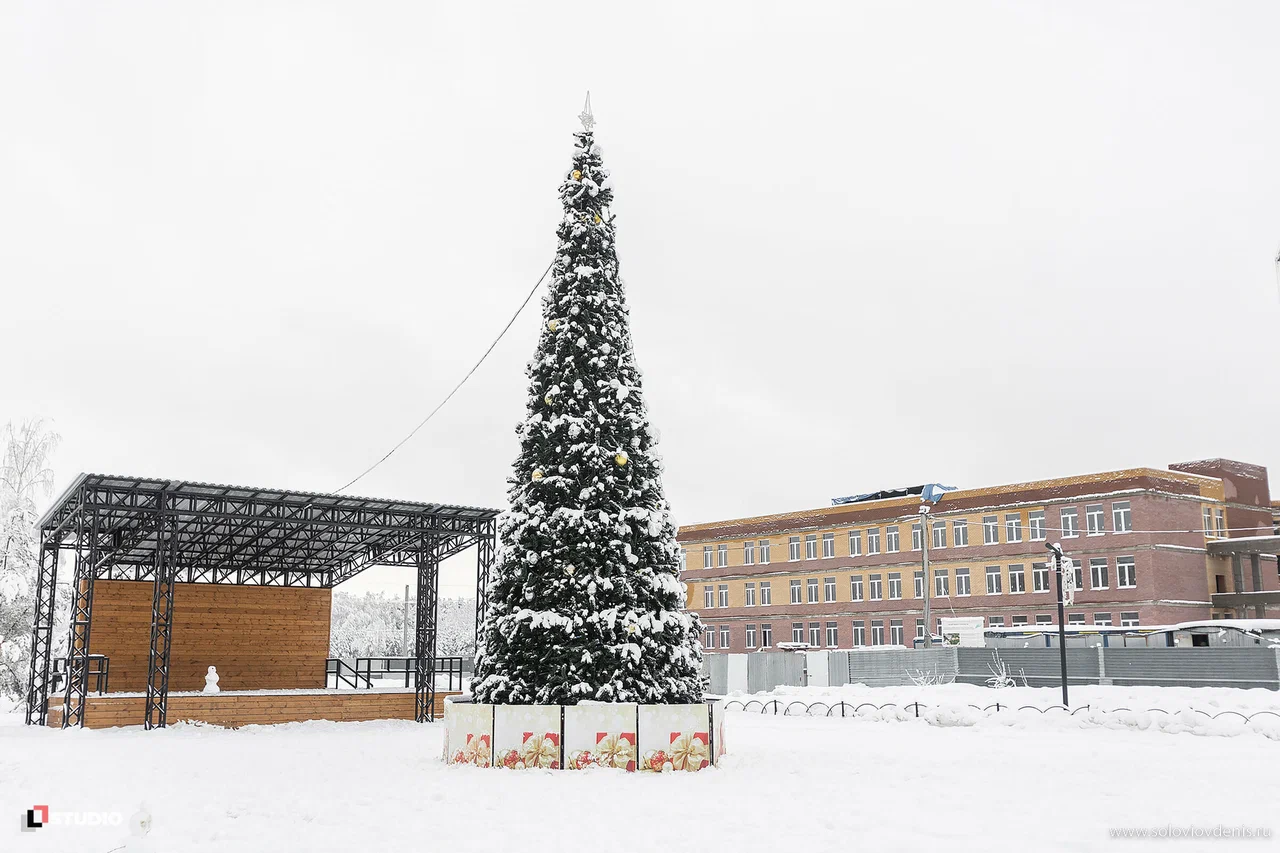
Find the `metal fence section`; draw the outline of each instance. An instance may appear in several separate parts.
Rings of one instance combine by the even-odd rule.
[[[1260,647],[1220,647],[1216,648],[1129,648],[1104,650],[1102,658],[1108,683],[1127,686],[1147,685],[1166,686],[1226,686],[1231,687],[1280,689],[1280,651]]]
[[[873,686],[907,686],[918,680],[933,683],[958,682],[985,685],[999,667],[996,656],[1016,683],[1037,687],[1058,685],[1060,666],[1057,648],[945,648],[925,649],[890,648],[811,652],[764,651],[747,654],[709,654],[704,657],[703,673],[710,681],[710,691],[717,696],[735,692],[759,693],[787,686],[841,686],[855,682]],[[1260,647],[1174,648],[1067,647],[1069,684],[1254,687],[1280,690],[1280,650]]]
[[[956,680],[963,683],[984,685],[992,678],[1001,661],[1007,673],[1016,683],[1034,687],[1057,686],[1061,679],[1061,665],[1058,648],[1006,649],[956,648],[958,668]],[[1068,684],[1100,684],[1100,649],[1075,648],[1068,646],[1067,651]],[[1159,650],[1137,649],[1124,649],[1119,651],[1146,654]]]

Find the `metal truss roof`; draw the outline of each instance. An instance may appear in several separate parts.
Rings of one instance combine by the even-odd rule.
[[[81,474],[40,520],[41,541],[92,553],[94,577],[106,579],[153,580],[159,532],[167,529],[178,566],[177,582],[331,587],[374,565],[415,565],[415,549],[425,545],[443,560],[491,535],[496,509],[115,475]]]

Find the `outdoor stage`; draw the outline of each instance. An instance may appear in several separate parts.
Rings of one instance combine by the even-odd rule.
[[[168,707],[168,722],[196,721],[234,728],[247,725],[272,724],[313,720],[356,721],[391,719],[415,720],[416,691],[412,688],[375,688],[356,690],[313,689],[236,691],[211,694],[191,692],[170,692]],[[145,720],[145,693],[117,693],[87,696],[83,726],[90,728],[142,725]],[[47,726],[62,727],[63,696],[52,696],[49,701]],[[442,719],[445,697],[460,695],[455,692],[436,691],[433,718]]]

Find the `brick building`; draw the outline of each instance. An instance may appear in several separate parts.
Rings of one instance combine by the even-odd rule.
[[[1222,617],[1259,617],[1280,612],[1279,537],[1275,535],[1266,468],[1216,458],[1168,466],[1168,470],[1141,468],[947,493],[923,522],[918,515],[919,494],[875,495],[853,503],[796,512],[684,526],[678,531],[689,607],[703,617],[707,651],[743,652],[796,640],[827,648],[909,643],[924,633],[922,537],[929,536],[932,616],[982,616],[989,627],[1056,623],[1056,601],[1046,541],[1058,542],[1075,563],[1079,591],[1067,613],[1068,624],[1153,625]]]

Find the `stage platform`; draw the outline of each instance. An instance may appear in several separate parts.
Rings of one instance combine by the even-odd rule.
[[[168,696],[168,722],[197,721],[233,728],[244,726],[315,720],[356,721],[391,719],[413,720],[415,716],[415,691],[399,688],[376,688],[355,690],[311,689],[235,691],[207,694],[200,692],[171,692]],[[91,728],[142,725],[145,717],[145,695],[141,693],[108,693],[86,697],[84,727]],[[54,696],[49,699],[47,726],[61,727],[64,697]],[[443,720],[445,698],[459,693],[436,690],[433,718]]]

